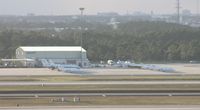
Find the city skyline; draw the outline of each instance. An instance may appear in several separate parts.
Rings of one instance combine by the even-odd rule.
[[[0,15],[25,15],[28,13],[33,13],[37,15],[75,15],[80,13],[81,12],[77,9],[81,7],[82,7],[86,8],[85,13],[86,14],[96,14],[99,12],[116,12],[120,14],[124,14],[128,13],[131,14],[138,11],[146,13],[151,13],[152,11],[156,14],[171,14],[176,13],[176,8],[175,10],[176,4],[176,0],[147,0],[149,1],[143,0],[117,0],[119,1],[113,0],[72,0],[74,1],[68,0],[17,0],[0,0]],[[198,0],[180,0],[181,4],[182,10],[185,9],[191,10],[192,13],[196,13],[198,12],[197,3]]]

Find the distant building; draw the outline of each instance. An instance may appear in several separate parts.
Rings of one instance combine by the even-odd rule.
[[[182,15],[185,16],[192,16],[192,14],[190,10],[185,9],[185,10],[182,11]]]
[[[33,13],[27,13],[27,16],[37,16]]]
[[[81,65],[81,63],[82,61],[83,65],[82,63],[83,66],[87,66],[89,62],[88,58],[87,60],[86,50],[82,48],[77,46],[78,47],[70,46],[40,46],[36,47],[32,46],[34,47],[20,47],[16,49],[16,58],[19,59],[28,59],[41,60],[43,59],[50,60],[57,64],[70,64]],[[81,53],[81,49],[82,51],[82,56]]]
[[[115,12],[104,12],[100,13],[97,13],[98,16],[119,16],[119,14]]]
[[[109,23],[107,24],[110,25],[114,28],[112,29],[117,29],[118,28],[118,24],[121,22],[117,22],[116,19],[116,18],[111,18]]]

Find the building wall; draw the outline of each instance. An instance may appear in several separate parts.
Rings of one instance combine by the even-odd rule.
[[[70,64],[81,65],[81,59],[48,59],[50,60],[57,64]],[[89,62],[89,60],[88,59],[84,59],[83,60],[82,59],[83,65],[88,66]]]
[[[54,52],[49,51],[35,52],[25,52],[20,48],[19,47],[16,51],[16,58],[19,59],[47,59],[51,60],[55,63],[62,64],[73,64],[80,65],[81,63],[81,52],[79,51],[64,51],[58,52],[52,51]],[[87,66],[89,64],[89,60],[87,58],[86,52],[82,52],[83,65]]]
[[[26,54],[26,58],[33,59],[37,59],[35,58],[42,59],[80,59],[81,57],[81,52],[25,52]],[[86,54],[86,52],[82,52],[83,59],[87,59]]]

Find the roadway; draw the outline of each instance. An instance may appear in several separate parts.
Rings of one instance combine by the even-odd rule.
[[[134,84],[141,85],[156,85],[160,84],[158,85],[167,84],[173,85],[182,84],[200,84],[200,81],[172,81],[168,80],[170,81],[81,81],[65,82],[58,82],[60,83],[54,82],[0,82],[0,86],[42,86],[40,85],[45,86],[45,85],[48,86],[60,86],[64,85],[62,86],[69,85],[129,85],[133,84],[134,86]]]

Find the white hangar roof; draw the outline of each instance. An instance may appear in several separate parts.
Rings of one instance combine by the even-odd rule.
[[[81,47],[79,46],[21,46],[23,47],[18,47],[20,48],[24,51],[29,52],[33,52],[37,51],[35,52],[50,51],[61,52],[62,50],[62,52],[66,51],[73,52],[77,51],[81,51]],[[82,51],[85,52],[86,52],[86,50],[82,48]]]

